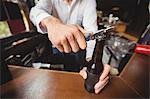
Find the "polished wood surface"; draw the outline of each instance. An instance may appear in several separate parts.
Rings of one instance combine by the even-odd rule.
[[[150,67],[149,69],[150,63],[150,57],[147,56],[149,55],[139,54],[134,54],[132,58],[128,63],[126,67],[124,69],[120,75],[123,80],[127,82],[126,83],[139,93],[141,95],[144,97],[148,97],[149,95],[149,87],[148,89],[149,83],[149,71]]]
[[[58,99],[64,98],[71,99],[81,99],[79,98],[86,99],[98,99],[101,97],[121,98],[122,97],[126,98],[129,97],[140,97],[133,91],[131,91],[132,89],[126,86],[122,80],[121,80],[117,77],[112,78],[111,81],[107,87],[99,94],[98,95],[89,93],[84,89],[84,80],[76,73],[72,73],[58,72],[46,70],[29,69],[14,67],[10,67],[10,69],[13,75],[14,78],[15,79],[1,86],[1,93],[3,98],[20,98],[39,99],[50,99],[48,98],[55,99],[53,98]]]
[[[109,84],[102,90],[100,94],[97,95],[92,93],[89,93],[85,90],[84,85],[84,81],[81,76],[77,73],[72,73],[59,71],[55,71],[39,69],[27,68],[12,66],[9,67],[14,79],[0,86],[1,92],[1,94],[0,92],[2,98],[16,98],[35,99],[93,99],[116,98],[142,98],[143,96],[130,86],[128,84],[125,80],[121,78],[123,76],[119,76],[111,77]],[[131,61],[136,59],[135,54]],[[131,63],[138,62],[136,61],[135,61]],[[129,65],[128,63],[127,67]]]

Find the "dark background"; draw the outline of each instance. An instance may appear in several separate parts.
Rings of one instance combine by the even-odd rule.
[[[97,2],[97,10],[99,10],[103,11],[103,15],[106,16],[108,16],[110,14],[114,14],[114,16],[119,17],[123,22],[127,23],[127,28],[126,32],[131,34],[132,35],[136,37],[140,37],[143,32],[146,28],[146,27],[149,23],[149,13],[148,8],[149,0],[96,0]],[[10,19],[14,19],[19,17],[20,18],[22,19],[22,15],[21,17],[20,12],[15,12],[20,10],[17,9],[19,9],[18,6],[13,5],[11,3],[7,3],[7,7],[6,5],[1,3],[1,15],[0,19],[2,20],[6,20],[8,17],[6,17],[6,14],[8,14],[3,11],[5,11],[4,6],[8,9],[10,9],[7,11],[11,13],[11,15],[9,17]],[[27,0],[26,3],[27,6],[30,11],[31,7],[35,5],[34,0]],[[118,8],[118,10],[114,10],[114,8]],[[13,8],[11,7],[13,6]],[[21,3],[21,0],[20,1]]]
[[[103,11],[105,16],[108,16],[111,12],[112,14],[113,12],[114,16],[118,16],[120,19],[128,24],[127,28],[127,32],[128,32],[132,35],[138,37],[140,37],[143,32],[148,24],[149,24],[149,12],[148,10],[149,0],[97,0],[97,8],[98,10],[102,10]],[[116,7],[120,9],[118,10],[114,10],[112,9]]]

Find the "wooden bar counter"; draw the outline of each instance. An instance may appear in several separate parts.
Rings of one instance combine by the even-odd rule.
[[[0,96],[1,94],[1,98],[6,98],[33,99],[100,99],[119,98],[132,98],[141,99],[143,96],[131,86],[129,85],[131,84],[125,81],[122,73],[121,76],[119,76],[111,77],[110,80],[109,84],[98,94],[89,93],[85,90],[84,85],[84,81],[81,76],[77,73],[58,71],[39,69],[27,68],[15,66],[9,66],[9,68],[12,74],[13,78],[14,79],[0,86],[1,91]],[[139,63],[134,63],[142,59],[149,59],[146,57],[148,56],[135,54],[130,61],[131,61],[126,67],[125,69],[127,70],[130,64],[130,67],[132,64],[136,66],[143,64],[144,65],[148,64],[148,62],[137,64]],[[123,73],[127,72],[124,69]],[[133,60],[138,60],[136,61]]]

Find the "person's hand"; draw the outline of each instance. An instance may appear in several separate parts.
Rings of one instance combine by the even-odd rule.
[[[48,35],[49,39],[56,48],[61,52],[63,52],[68,53],[72,51],[75,52],[79,51],[79,49],[85,49],[86,47],[86,43],[85,38],[82,32],[84,29],[83,30],[80,26],[74,25],[66,25],[64,24],[59,20],[53,17],[47,17],[49,18],[45,18],[42,22],[42,25],[45,26],[48,32]]]
[[[109,79],[109,75],[108,77],[110,70],[111,67],[107,64],[104,64],[104,69],[100,77],[98,82],[96,83],[94,87],[96,95],[97,94],[105,87],[105,85],[108,83]],[[86,73],[87,68],[84,67],[79,73],[85,80],[87,77],[87,71]]]

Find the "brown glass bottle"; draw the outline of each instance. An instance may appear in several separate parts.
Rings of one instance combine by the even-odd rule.
[[[87,80],[86,78],[85,82],[84,86],[85,84],[85,89],[89,92],[93,93],[95,92],[94,89],[95,84],[99,81],[99,78],[103,70],[102,57],[103,54],[104,40],[98,41],[97,39],[96,43],[92,58],[92,59],[91,61],[87,63]]]

